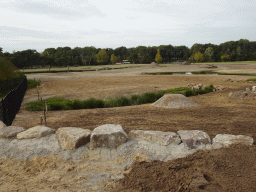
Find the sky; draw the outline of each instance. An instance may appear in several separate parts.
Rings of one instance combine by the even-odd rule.
[[[240,39],[247,39],[251,41],[256,41],[256,0],[0,0],[0,47],[2,47],[4,52],[20,51],[30,49],[34,49],[41,53],[47,48],[55,48],[68,46],[72,48],[79,47],[93,46],[97,48],[115,48],[123,46],[127,47],[168,45],[179,46],[184,45],[190,48],[193,44],[198,43],[207,44],[205,43],[220,44],[229,41],[237,41]]]

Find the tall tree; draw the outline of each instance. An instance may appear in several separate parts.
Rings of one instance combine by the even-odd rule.
[[[118,57],[113,54],[112,53],[110,61],[114,64],[115,63],[117,62],[118,58]]]
[[[201,52],[197,52],[194,57],[194,58],[196,61],[197,62],[202,61],[203,57],[203,54]]]
[[[109,60],[109,56],[107,54],[105,49],[101,49],[99,53],[96,55],[95,55],[97,63],[104,64],[106,64]]]
[[[158,48],[157,53],[155,57],[155,61],[158,63],[161,63],[162,59],[163,60],[161,55],[160,52],[160,48],[159,50]]]
[[[212,59],[213,54],[214,52],[212,47],[209,47],[205,50],[204,55],[204,60],[207,61],[211,61]]]

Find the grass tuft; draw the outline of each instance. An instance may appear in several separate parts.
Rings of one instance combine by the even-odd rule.
[[[38,83],[40,87],[40,82],[35,80],[28,79],[27,82],[27,89],[32,89],[37,87],[37,85]]]
[[[250,78],[252,79],[248,79],[245,81],[256,81],[256,78]]]

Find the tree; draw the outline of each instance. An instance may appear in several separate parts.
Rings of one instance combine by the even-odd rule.
[[[159,63],[163,60],[160,53],[160,48],[159,50],[158,48],[157,53],[155,57],[155,61],[158,63]]]
[[[203,54],[201,52],[197,52],[194,57],[194,59],[197,61],[195,62],[202,61],[203,57]]]
[[[116,63],[118,59],[118,57],[113,54],[112,53],[110,61],[113,63]]]
[[[101,49],[99,53],[96,55],[95,55],[97,63],[107,63],[109,59],[109,56],[107,54],[105,49]]]
[[[0,46],[0,56],[3,56],[3,50]]]
[[[212,59],[213,54],[214,52],[212,47],[208,47],[205,51],[204,54],[206,58],[205,57],[205,61],[211,61]]]
[[[223,55],[221,57],[222,63],[224,60],[224,62],[228,60],[229,59],[229,55],[227,54]]]

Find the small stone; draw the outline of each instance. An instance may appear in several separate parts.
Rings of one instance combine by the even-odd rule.
[[[107,125],[102,125],[94,129],[92,133],[91,132],[90,143],[90,149],[101,147],[116,148],[121,145],[126,141],[128,137],[127,135],[122,128],[121,125],[109,124],[105,124]]]
[[[66,150],[72,150],[77,148],[90,142],[90,137],[91,131],[88,129],[77,128],[71,127],[65,127],[63,128],[59,128],[56,132],[56,136],[57,138],[61,149]]]
[[[246,91],[244,92],[249,93],[250,92],[250,88],[246,88]]]
[[[4,127],[0,129],[0,138],[7,138],[16,137],[18,133],[25,131],[26,130],[22,127],[8,126],[9,127]]]
[[[229,146],[230,145],[235,143],[239,143],[247,145],[253,145],[254,140],[253,139],[253,138],[249,136],[239,135],[222,134],[219,134],[214,137],[216,138],[213,138],[213,146],[217,144],[219,144],[225,147]]]
[[[39,125],[28,129],[27,130],[17,134],[17,138],[20,139],[28,139],[32,138],[43,137],[53,133],[55,133],[56,130],[45,126],[43,125]]]
[[[183,143],[190,149],[195,149],[200,145],[204,145],[211,144],[211,142],[210,138],[208,134],[202,131],[198,130],[181,130],[177,132],[180,136]]]
[[[171,144],[175,144],[177,145],[181,143],[181,141],[180,136],[173,132],[151,131],[145,130],[131,130],[129,134],[129,138],[131,138],[137,140],[144,140],[149,142],[154,143],[165,146]]]

